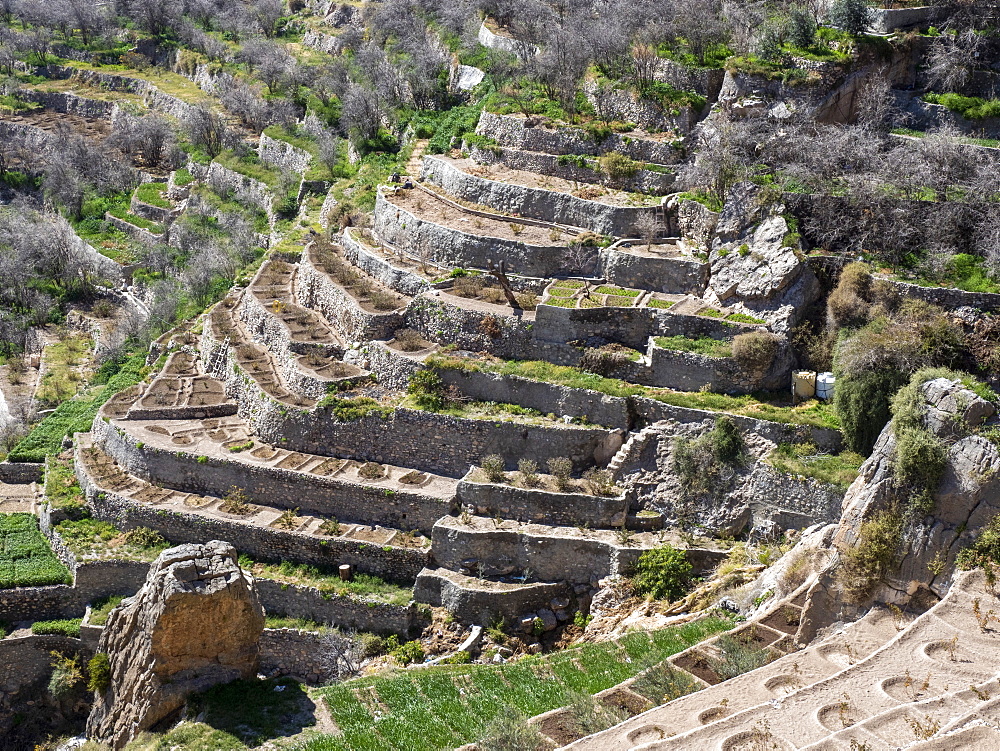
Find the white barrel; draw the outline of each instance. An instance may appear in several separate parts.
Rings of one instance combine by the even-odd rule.
[[[816,379],[816,396],[821,399],[825,400],[829,400],[833,398],[835,385],[835,376],[829,372],[819,373]]]

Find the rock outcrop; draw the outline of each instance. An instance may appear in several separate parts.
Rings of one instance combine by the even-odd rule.
[[[920,385],[922,426],[947,447],[947,463],[939,484],[933,490],[933,511],[922,517],[907,508],[910,499],[907,490],[899,486],[895,470],[898,443],[892,423],[886,426],[845,497],[843,515],[829,542],[838,553],[810,592],[800,631],[800,641],[808,641],[813,631],[842,616],[845,554],[863,544],[863,526],[883,511],[892,510],[898,515],[901,532],[898,548],[892,552],[892,562],[859,607],[866,607],[871,601],[923,608],[944,597],[955,580],[957,553],[972,543],[979,533],[1000,510],[1000,451],[994,443],[974,431],[995,415],[995,406],[964,387],[960,381],[937,377]]]
[[[187,544],[166,550],[154,561],[144,586],[111,613],[97,651],[108,655],[111,669],[110,684],[104,692],[98,695],[87,725],[87,737],[120,749],[139,733],[166,719],[180,709],[190,693],[255,674],[259,640],[264,624],[264,613],[252,578],[239,568],[235,550],[229,543],[214,541],[203,544]]]
[[[742,182],[731,189],[715,230],[713,248],[710,255],[711,271],[709,291],[720,303],[767,320],[776,332],[785,333],[797,323],[802,311],[818,297],[820,288],[817,280],[803,259],[797,242],[787,242],[790,230],[785,218],[780,213],[784,207],[772,207],[761,200],[761,188]]]

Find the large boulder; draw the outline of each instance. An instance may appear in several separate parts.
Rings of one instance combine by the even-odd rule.
[[[731,189],[715,230],[715,236],[709,259],[711,272],[707,297],[735,310],[766,320],[774,332],[786,333],[797,323],[801,314],[820,295],[820,285],[804,260],[797,242],[786,242],[790,229],[782,213],[784,206],[768,204],[759,186],[741,182]]]
[[[190,693],[256,674],[258,642],[264,626],[264,613],[252,577],[240,570],[235,549],[228,542],[214,541],[204,544],[188,544],[165,550],[153,563],[144,586],[111,613],[97,650],[108,655],[111,671],[109,687],[97,696],[87,726],[87,737],[120,749],[138,734],[177,713]]]

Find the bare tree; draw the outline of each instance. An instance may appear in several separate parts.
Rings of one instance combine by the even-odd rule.
[[[204,104],[188,112],[184,124],[189,138],[194,145],[203,149],[207,155],[213,158],[222,152],[226,146],[229,136],[227,129],[221,117]]]
[[[943,34],[935,38],[927,54],[927,80],[930,86],[942,90],[951,92],[960,90],[968,81],[973,71],[977,65],[985,43],[985,38],[971,29],[955,34]]]

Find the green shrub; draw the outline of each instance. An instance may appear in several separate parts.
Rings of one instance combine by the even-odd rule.
[[[53,652],[54,660],[52,664],[53,669],[48,686],[49,693],[55,698],[60,699],[69,695],[83,680],[83,674],[79,664],[79,657],[63,655],[57,652]]]
[[[985,100],[979,97],[970,97],[950,92],[941,94],[933,93],[927,93],[922,97],[926,102],[943,106],[967,119],[975,120],[996,117],[1000,117],[1000,100],[994,99]]]
[[[422,409],[434,411],[443,409],[447,403],[445,397],[445,386],[439,374],[431,370],[417,370],[412,374],[407,390],[408,394],[412,395],[417,405]]]
[[[88,663],[88,690],[99,693],[102,693],[110,686],[111,672],[110,662],[107,654],[99,652],[92,657]]]
[[[669,545],[643,552],[639,557],[632,583],[633,588],[638,594],[650,596],[657,599],[677,600],[687,592],[690,586],[693,568],[684,551],[676,549]]]
[[[763,331],[753,331],[738,335],[732,340],[732,356],[742,368],[754,372],[766,372],[771,366],[779,350],[780,338],[774,334]]]
[[[565,492],[571,489],[571,475],[573,467],[572,460],[566,457],[553,457],[548,460],[547,465],[549,472],[554,478],[559,491]]]
[[[507,481],[507,476],[504,470],[505,464],[503,458],[499,455],[494,454],[487,456],[482,459],[482,468],[490,483],[502,483]]]
[[[838,577],[846,596],[853,602],[860,602],[867,598],[890,570],[896,561],[896,554],[902,538],[902,517],[897,510],[883,510],[875,513],[869,521],[863,523],[860,529],[858,539],[841,551],[842,563]]]
[[[678,436],[673,441],[671,461],[671,468],[680,481],[682,495],[686,497],[700,496],[709,493],[717,494],[723,492],[734,476],[732,468],[743,461],[745,446],[743,439],[731,418],[727,416],[720,416],[711,430],[694,439]]]
[[[407,665],[424,661],[425,654],[418,639],[403,644],[391,651],[391,656],[403,665]]]
[[[1000,563],[1000,513],[991,519],[980,531],[973,543],[960,551],[955,561],[960,569],[967,570],[974,568],[983,568],[989,570]]]
[[[829,12],[829,17],[832,24],[853,35],[859,35],[865,32],[871,16],[871,10],[867,0],[834,0]]]
[[[82,619],[60,619],[58,620],[36,621],[31,626],[32,634],[39,635],[58,635],[76,638],[79,638]]]
[[[891,369],[863,372],[855,376],[840,374],[837,379],[834,397],[834,405],[846,445],[850,450],[865,456],[870,455],[875,442],[890,418],[890,403],[893,396],[906,380],[905,374]]]
[[[642,163],[636,161],[618,152],[609,152],[600,157],[599,161],[601,169],[603,172],[613,179],[623,179],[632,177],[643,167]]]
[[[894,469],[896,480],[902,485],[920,491],[933,492],[939,483],[947,465],[947,448],[943,442],[927,430],[920,428],[906,428],[896,433],[896,455]]]

